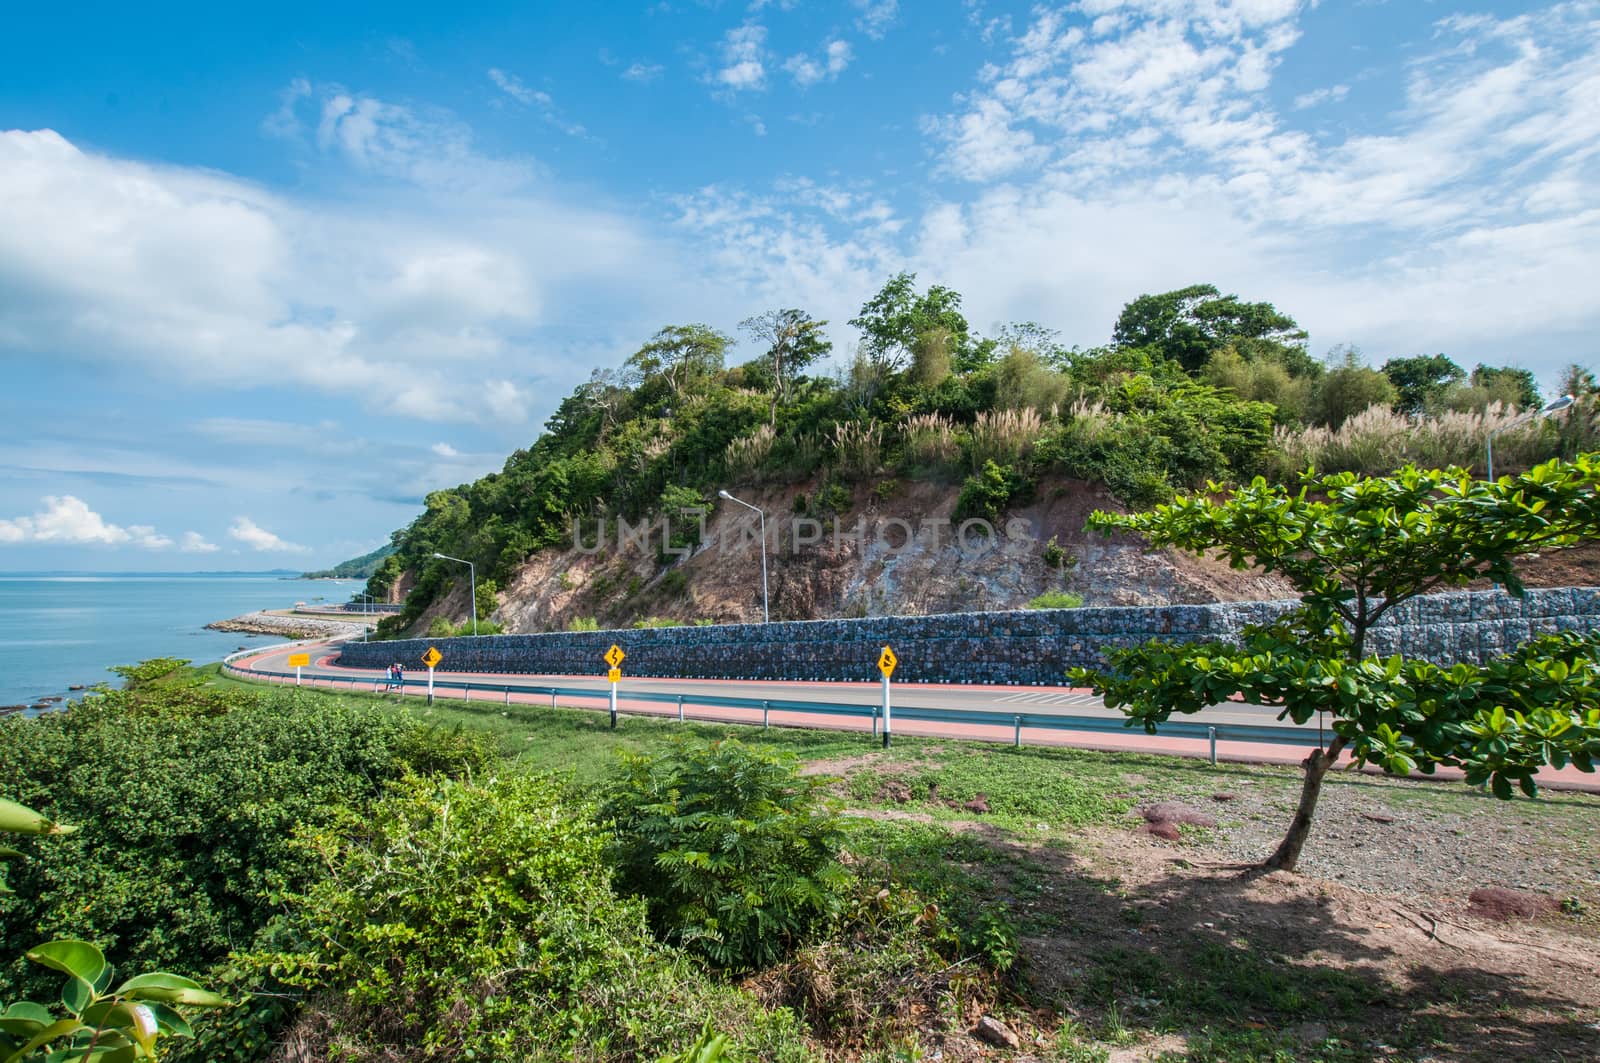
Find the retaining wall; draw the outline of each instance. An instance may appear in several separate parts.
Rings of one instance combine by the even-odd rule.
[[[413,669],[430,644],[443,653],[440,671],[576,675],[604,675],[603,653],[614,642],[625,650],[624,675],[711,678],[866,680],[878,678],[875,664],[881,645],[891,645],[900,659],[895,681],[915,682],[1061,685],[1068,667],[1100,665],[1107,651],[1160,637],[1172,640],[1225,640],[1236,636],[1245,624],[1265,622],[1296,604],[1288,601],[1147,607],[1116,607],[971,613],[651,629],[346,643],[340,663],[358,667],[383,667],[396,659]],[[1428,595],[1400,605],[1369,633],[1369,650],[1385,655],[1397,652],[1442,662],[1486,660],[1543,631],[1600,629],[1600,588],[1531,589],[1521,600],[1499,591]]]

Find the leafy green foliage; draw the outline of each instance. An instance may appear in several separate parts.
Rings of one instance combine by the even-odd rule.
[[[1073,609],[1080,608],[1083,604],[1083,596],[1072,592],[1058,591],[1047,591],[1030,600],[1027,604],[1028,609]]]
[[[1425,471],[1408,466],[1390,477],[1362,478],[1348,472],[1309,479],[1296,493],[1259,479],[1221,499],[1192,495],[1140,515],[1094,513],[1091,527],[1138,532],[1153,544],[1223,554],[1237,568],[1252,565],[1284,575],[1300,593],[1301,607],[1274,625],[1247,629],[1239,646],[1151,643],[1113,653],[1109,672],[1075,669],[1072,673],[1152,732],[1174,712],[1191,713],[1236,697],[1274,707],[1302,724],[1324,712],[1335,735],[1328,748],[1310,757],[1300,810],[1272,864],[1292,869],[1314,810],[1323,772],[1347,745],[1357,757],[1401,774],[1442,764],[1464,767],[1471,782],[1489,782],[1497,796],[1510,797],[1513,783],[1532,793],[1537,768],[1570,763],[1590,772],[1600,747],[1600,709],[1595,709],[1596,639],[1541,638],[1488,665],[1457,664],[1447,669],[1396,657],[1381,661],[1366,653],[1367,632],[1391,610],[1419,594],[1488,577],[1518,595],[1517,556],[1600,536],[1600,459],[1587,454],[1570,463],[1556,460],[1490,484],[1459,470]]]
[[[978,474],[965,479],[954,513],[954,519],[958,521],[971,518],[979,518],[994,522],[1015,502],[1027,499],[1033,487],[1012,465],[1001,466],[990,460],[985,462]]]
[[[606,838],[583,807],[572,803],[552,778],[520,776],[482,784],[411,782],[377,805],[364,823],[312,833],[307,840],[328,871],[306,891],[285,897],[287,916],[274,932],[278,947],[253,960],[293,987],[338,999],[326,1012],[335,1028],[331,1041],[358,1058],[399,1037],[412,1059],[607,1059],[648,1057],[694,1037],[703,1014],[718,1014],[737,1026],[743,1040],[769,1043],[771,1058],[794,1058],[796,1045],[784,1015],[767,1016],[740,992],[694,978],[683,956],[656,943],[645,922],[644,904],[615,895],[605,857]]]
[[[297,825],[333,823],[411,769],[460,771],[482,767],[488,754],[483,741],[460,733],[432,732],[377,708],[349,707],[290,691],[207,690],[189,682],[170,681],[87,698],[65,712],[0,724],[0,771],[17,797],[81,828],[46,845],[29,845],[29,859],[12,868],[16,895],[0,912],[0,938],[11,942],[44,934],[95,940],[118,966],[154,966],[196,976],[250,938],[268,917],[272,891],[315,875],[315,860],[290,842]],[[37,978],[18,965],[0,972],[0,993],[43,992]]]
[[[683,943],[720,966],[741,969],[772,963],[840,909],[842,888],[850,877],[836,859],[845,834],[841,819],[823,801],[824,780],[799,776],[792,756],[730,740],[710,743],[686,739],[659,756],[623,755],[623,775],[606,791],[601,813],[615,831],[613,854],[621,886],[648,899],[652,922],[667,939]]]
[[[1303,363],[1306,334],[1293,319],[1275,309],[1270,303],[1245,303],[1233,295],[1223,296],[1214,285],[1201,284],[1161,294],[1141,296],[1125,306],[1114,327],[1113,342],[1122,347],[1152,349],[1191,372],[1197,372],[1214,352],[1228,346],[1262,349],[1279,354],[1299,352]]]

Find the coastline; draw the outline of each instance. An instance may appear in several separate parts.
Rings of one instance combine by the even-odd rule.
[[[273,636],[290,639],[297,639],[354,636],[362,634],[365,629],[363,624],[295,616],[286,616],[261,610],[224,620],[214,621],[204,626],[209,629],[218,631]]]

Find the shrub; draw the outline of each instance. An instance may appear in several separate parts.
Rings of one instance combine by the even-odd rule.
[[[905,460],[914,468],[936,470],[954,465],[959,458],[960,448],[953,423],[947,416],[939,413],[928,413],[911,416],[905,423]]]
[[[1000,466],[992,461],[987,461],[978,475],[969,477],[965,480],[954,514],[954,519],[982,518],[991,521],[997,520],[1003,511],[1015,501],[1023,500],[1031,491],[1031,485],[1012,465]]]
[[[435,616],[430,624],[427,633],[428,637],[435,638],[452,637],[455,633],[455,624],[445,616]]]
[[[662,936],[692,949],[719,966],[746,970],[776,961],[839,910],[849,876],[837,858],[845,834],[842,820],[823,800],[826,780],[799,776],[793,756],[731,740],[709,743],[682,739],[670,752],[655,756],[625,754],[622,775],[606,790],[601,813],[615,829],[613,856],[621,886],[647,899],[653,925]]]
[[[731,482],[740,483],[756,480],[771,458],[776,437],[775,428],[771,424],[758,426],[751,434],[737,438],[727,445],[724,455],[724,466]]]
[[[683,621],[674,618],[654,617],[635,619],[631,626],[636,629],[666,628],[683,626]]]
[[[316,873],[316,857],[295,847],[290,837],[298,824],[332,824],[377,796],[386,783],[413,770],[467,771],[488,763],[487,741],[452,732],[427,731],[382,709],[341,705],[306,691],[209,690],[220,711],[194,713],[192,685],[177,683],[89,697],[65,712],[0,724],[0,771],[17,797],[81,828],[35,849],[12,875],[17,895],[0,912],[0,939],[18,941],[54,936],[93,940],[120,970],[156,967],[195,976],[249,940],[270,914],[272,893],[288,884],[302,884]],[[0,1000],[20,989],[44,989],[34,972],[15,966],[0,972]]]
[[[842,476],[856,480],[872,476],[878,472],[881,464],[882,428],[875,422],[844,422],[835,426],[833,437],[833,455],[835,467]]]
[[[557,783],[545,777],[514,777],[486,784],[410,782],[376,807],[367,821],[343,831],[319,830],[306,839],[327,864],[327,877],[287,900],[288,915],[277,929],[278,949],[257,954],[251,962],[321,1000],[317,1058],[385,1059],[384,1045],[406,1044],[408,1060],[648,1059],[694,1039],[706,1014],[767,1058],[794,1058],[799,1048],[791,1019],[765,1015],[744,993],[696,977],[682,956],[651,939],[643,904],[613,893],[603,834],[585,808],[568,800]]]
[[[1042,549],[1041,556],[1046,565],[1057,570],[1064,570],[1077,565],[1077,559],[1069,555],[1060,545],[1056,536],[1052,536]]]
[[[575,632],[586,631],[598,631],[599,627],[597,619],[593,617],[577,617],[570,620],[567,626],[567,630]]]
[[[1028,609],[1073,609],[1080,608],[1083,604],[1083,597],[1076,593],[1060,591],[1047,591],[1032,599],[1027,604]]]

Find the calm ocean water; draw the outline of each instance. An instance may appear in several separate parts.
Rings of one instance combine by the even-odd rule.
[[[263,575],[120,575],[0,576],[0,705],[31,702],[42,696],[65,694],[69,685],[122,682],[106,668],[161,656],[181,657],[199,663],[218,660],[240,646],[269,645],[283,639],[204,630],[204,624],[261,609],[292,607],[297,601],[345,602],[362,587],[358,581],[298,581]]]

